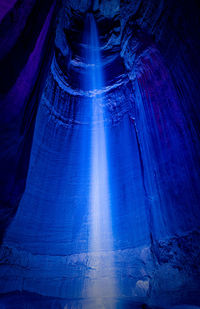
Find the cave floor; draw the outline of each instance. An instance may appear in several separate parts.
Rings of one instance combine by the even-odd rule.
[[[128,308],[137,309],[171,309],[200,309],[200,306],[188,305],[183,304],[176,306],[159,307],[155,306],[150,306],[139,300],[137,301],[129,299],[100,299],[96,300],[84,299],[63,299],[51,297],[43,296],[35,293],[25,292],[17,292],[13,292],[4,294],[0,294],[0,309],[54,309],[88,309],[130,309]]]
[[[139,301],[137,302],[130,299],[123,300],[121,299],[100,299],[96,300],[84,299],[63,299],[43,296],[35,293],[25,292],[11,292],[13,293],[0,294],[0,309],[26,309],[24,308],[34,309],[38,308],[45,309],[71,309],[75,308],[82,309],[119,309],[127,309],[131,308],[136,309],[164,309],[160,307],[149,306],[144,303]]]

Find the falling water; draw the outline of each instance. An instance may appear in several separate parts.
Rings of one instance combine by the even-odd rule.
[[[110,202],[108,176],[108,159],[106,145],[106,133],[105,120],[104,99],[101,91],[103,84],[102,64],[100,54],[100,49],[98,39],[98,34],[96,25],[93,14],[88,14],[86,22],[89,33],[87,56],[87,65],[85,82],[88,83],[84,89],[88,89],[90,96],[89,104],[91,104],[91,173],[90,196],[90,201],[89,210],[90,216],[89,249],[91,256],[90,275],[91,281],[87,287],[88,297],[96,300],[96,307],[104,308],[105,298],[109,303],[109,308],[113,308],[111,301],[116,295],[115,273],[114,269],[113,250],[113,243],[112,226],[110,210]]]

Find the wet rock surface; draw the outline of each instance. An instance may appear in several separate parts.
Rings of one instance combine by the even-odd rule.
[[[94,265],[102,264],[102,289],[99,296],[105,295],[109,280],[106,268],[108,253],[88,253],[88,225],[87,194],[89,190],[89,178],[80,176],[81,161],[80,156],[80,141],[88,134],[91,117],[85,112],[89,100],[97,94],[89,88],[85,89],[81,83],[88,64],[81,51],[88,48],[82,40],[86,12],[93,9],[99,31],[104,79],[104,85],[97,93],[104,96],[104,102],[99,101],[106,113],[105,124],[109,131],[110,179],[112,186],[113,224],[115,273],[120,291],[117,308],[153,308],[157,305],[166,308],[180,304],[184,309],[189,304],[199,305],[200,270],[199,233],[200,219],[199,202],[200,198],[199,117],[200,113],[199,96],[199,28],[198,7],[195,1],[119,1],[63,1],[59,13],[54,1],[31,1],[3,2],[0,7],[2,20],[0,25],[1,43],[0,59],[2,69],[0,77],[1,101],[1,171],[0,175],[1,189],[0,212],[2,246],[0,250],[0,293],[11,293],[15,291],[26,291],[58,299],[44,299],[40,296],[21,294],[3,295],[0,302],[9,308],[13,308],[12,302],[16,300],[17,308],[28,305],[33,309],[42,304],[42,308],[93,308],[87,299],[87,286],[97,279]],[[83,173],[89,168],[90,151],[82,160],[86,162]],[[67,300],[67,304],[58,298],[79,299],[85,300]],[[83,146],[89,149],[90,140]],[[11,221],[5,236],[5,230]]]
[[[154,308],[154,306],[159,306],[164,308],[178,304],[194,304],[199,305],[199,253],[199,233],[195,232],[186,235],[164,240],[156,243],[150,247],[146,246],[132,249],[117,250],[113,252],[115,273],[118,282],[119,290],[117,297],[123,303],[134,302],[138,300],[143,303],[147,303]],[[106,263],[109,253],[107,252],[91,253],[85,253],[66,256],[56,256],[33,254],[29,252],[18,249],[6,247],[1,247],[0,280],[0,284],[2,293],[8,293],[12,291],[27,291],[40,294],[46,296],[52,296],[65,299],[88,299],[88,287],[93,280],[93,285],[101,277],[102,285],[99,290],[99,294],[95,299],[102,299],[110,298],[108,287],[110,270],[106,270]],[[95,267],[100,264],[103,266],[100,272],[96,272]]]

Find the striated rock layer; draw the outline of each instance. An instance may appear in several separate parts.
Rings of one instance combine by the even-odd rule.
[[[28,1],[12,3],[2,11],[3,18],[0,26],[1,40],[1,114],[1,206],[1,234],[3,239],[0,251],[0,292],[6,294],[15,291],[23,291],[65,299],[90,301],[89,288],[101,279],[104,284],[96,298],[118,298],[124,303],[135,300],[153,305],[167,306],[188,303],[200,305],[199,293],[200,189],[199,101],[199,64],[198,49],[199,23],[196,2],[183,1],[180,6],[173,1],[112,1],[63,1],[58,15],[56,3],[52,1]],[[98,130],[98,119],[91,118],[90,103],[95,96],[98,113],[104,112],[104,124],[106,135],[112,233],[103,236],[113,242],[112,252],[105,250],[98,252],[90,248],[89,239],[91,220],[91,210],[89,206],[89,196],[91,189],[91,138],[93,130]],[[99,31],[103,77],[104,82],[101,88],[95,90],[82,82],[89,65],[84,55],[89,47],[83,38],[87,10],[93,11]],[[109,286],[111,279],[117,283],[117,296],[110,294]],[[108,261],[111,253],[113,258],[112,272]],[[55,301],[56,305],[65,308],[65,303]],[[55,37],[51,27],[56,20]],[[16,23],[11,20],[12,14],[16,17]],[[72,306],[82,305],[79,301]],[[54,47],[51,42],[55,38]]]
[[[119,287],[119,293],[116,300],[126,304],[134,300],[143,303],[147,303],[151,306],[156,305],[165,308],[177,304],[199,304],[198,300],[199,276],[198,252],[200,235],[196,231],[185,236],[179,237],[174,237],[169,240],[155,242],[154,247],[144,246],[121,250],[113,251],[115,271]],[[61,298],[65,299],[65,304],[70,300],[82,304],[88,299],[88,288],[91,284],[95,284],[95,280],[99,280],[100,275],[95,272],[94,265],[100,263],[106,266],[107,253],[103,251],[100,255],[96,253],[84,253],[60,256],[61,255],[36,255],[29,252],[14,248],[3,247],[1,251],[1,277],[4,277],[4,286],[2,284],[1,293],[7,293],[13,291],[27,291],[57,298]],[[108,285],[110,279],[108,275],[105,279],[104,295],[105,301],[110,299],[111,295],[108,294]],[[4,268],[4,276],[2,270]]]

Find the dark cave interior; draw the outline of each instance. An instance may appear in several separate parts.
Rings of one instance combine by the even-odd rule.
[[[200,308],[200,121],[200,60],[200,12],[197,0],[124,0],[6,0],[0,0],[0,157],[0,308],[12,309],[33,308],[103,308],[107,309],[116,308]]]

